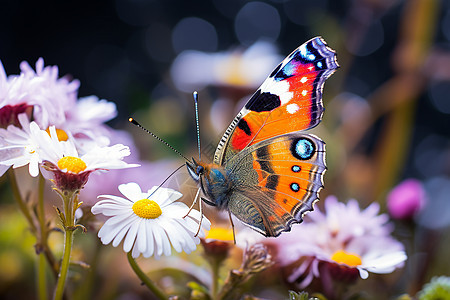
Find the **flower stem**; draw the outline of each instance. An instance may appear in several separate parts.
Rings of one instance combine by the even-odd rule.
[[[32,230],[33,234],[36,234],[37,231],[36,226],[26,204],[23,200],[19,190],[15,174],[13,169],[11,167],[8,171],[8,175],[12,190],[15,199],[18,204],[20,209],[27,220]]]
[[[65,284],[69,268],[70,262],[70,256],[72,248],[73,240],[73,234],[76,229],[75,224],[75,219],[74,215],[75,209],[74,207],[75,203],[78,203],[78,191],[58,191],[63,201],[63,205],[64,215],[60,215],[60,219],[62,220],[63,224],[65,240],[64,245],[64,251],[55,291],[54,298],[56,300],[62,299],[64,292]]]
[[[211,262],[212,276],[212,284],[211,291],[212,299],[217,299],[219,283],[219,274],[221,263],[222,262],[213,262],[212,264]]]
[[[131,267],[136,274],[142,282],[143,283],[154,293],[157,298],[162,300],[166,300],[168,299],[167,295],[153,283],[149,277],[143,272],[137,264],[135,260],[132,256],[131,251],[127,253],[127,256],[128,260]]]
[[[37,211],[37,215],[39,223],[39,227],[40,231],[39,232],[36,250],[41,256],[41,252],[44,252],[45,257],[47,261],[51,268],[53,274],[57,279],[59,268],[58,264],[55,259],[55,258],[48,245],[48,232],[49,228],[46,224],[45,215],[44,197],[45,179],[41,174],[39,174],[38,205]]]
[[[38,270],[37,279],[38,299],[40,300],[44,300],[48,299],[47,290],[46,269],[46,258],[44,253],[40,253],[38,257]]]
[[[56,300],[62,299],[64,292],[65,283],[69,267],[70,261],[70,257],[72,246],[74,229],[72,228],[66,228],[65,231],[65,239],[63,259],[62,259],[60,272],[59,274],[56,288],[54,298]]]
[[[44,177],[40,173],[39,178],[38,198],[38,202],[37,217],[38,215],[40,234],[36,246],[36,250],[38,254],[38,271],[37,282],[39,299],[43,300],[48,299],[47,292],[46,270],[46,266],[45,253],[41,252],[46,248],[47,242],[47,229],[45,225],[44,197],[44,191],[45,181]]]

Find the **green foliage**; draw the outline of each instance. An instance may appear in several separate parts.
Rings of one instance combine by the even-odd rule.
[[[289,300],[328,300],[322,295],[318,295],[310,297],[308,293],[306,292],[300,292],[298,293],[294,291],[289,291]]]
[[[418,297],[419,300],[431,300],[450,299],[450,277],[444,276],[438,277],[433,277],[428,284],[424,285],[423,289],[419,292]]]
[[[199,284],[199,283],[191,281],[187,285],[191,290],[191,294],[190,299],[193,300],[209,300],[212,298],[210,298],[208,289],[204,286]]]

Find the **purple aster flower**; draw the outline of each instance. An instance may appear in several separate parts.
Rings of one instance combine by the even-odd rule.
[[[95,96],[77,99],[77,95],[79,84],[77,80],[70,80],[66,77],[59,78],[57,66],[50,66],[44,67],[44,62],[41,57],[36,63],[36,71],[26,62],[21,62],[21,75],[7,75],[0,61],[0,127],[6,128],[10,124],[20,127],[17,115],[27,113],[28,117],[36,122],[41,129],[47,129],[51,126],[55,126],[57,131],[73,138],[77,148],[88,151],[94,147],[102,147],[110,145],[110,129],[103,123],[117,116],[116,107],[114,103],[99,99]]]
[[[413,179],[407,179],[402,182],[391,190],[387,197],[387,207],[390,214],[393,218],[400,219],[410,219],[416,215],[423,207],[426,201],[426,194],[424,188],[422,184],[419,180]]]
[[[79,83],[77,80],[70,81],[68,78],[58,78],[58,68],[55,66],[50,66],[44,67],[44,62],[41,57],[36,63],[36,71],[33,70],[28,63],[22,62],[20,66],[21,70],[21,74],[7,76],[2,64],[0,62],[0,120],[14,120],[14,115],[25,112],[28,107],[33,107],[33,118],[41,128],[45,128],[58,122],[64,122],[65,118],[65,112],[67,108],[73,106],[77,99],[77,94]]]
[[[360,209],[358,204],[355,200],[351,200],[346,204],[337,202],[336,197],[330,196],[325,201],[325,214],[318,210],[306,216],[305,223],[300,226],[294,226],[291,232],[282,235],[273,241],[278,250],[278,260],[282,266],[296,266],[291,268],[287,278],[289,282],[297,284],[301,290],[310,284],[314,278],[322,277],[324,271],[334,279],[338,281],[351,281],[359,277],[366,279],[370,272],[382,274],[389,273],[402,266],[407,257],[402,244],[389,235],[392,229],[388,223],[388,216],[383,214],[379,215],[379,207],[378,203],[373,203],[364,210]]]

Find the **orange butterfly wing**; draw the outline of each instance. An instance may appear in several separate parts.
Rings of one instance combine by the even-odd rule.
[[[322,91],[325,80],[333,73],[338,66],[336,59],[336,53],[328,47],[322,38],[316,37],[303,44],[288,56],[271,74],[234,119],[221,139],[214,156],[214,163],[221,165],[244,148],[269,138],[288,133],[312,128],[320,123],[324,109],[322,101]]]
[[[318,200],[318,194],[323,185],[323,175],[326,169],[325,162],[325,144],[317,137],[299,132],[313,127],[320,123],[324,109],[322,101],[322,91],[325,80],[337,69],[336,54],[319,36],[305,43],[288,56],[270,75],[233,120],[225,132],[215,152],[214,163],[208,165],[201,162],[186,163],[192,178],[198,182],[209,202],[221,209],[227,209],[248,226],[266,236],[278,236],[281,232],[290,230],[291,224],[301,222],[304,213],[312,210],[314,202]]]
[[[229,174],[235,174],[230,177],[233,182],[232,192],[228,204],[229,209],[243,222],[266,236],[278,236],[281,232],[290,230],[291,224],[301,222],[304,213],[312,210],[314,202],[318,200],[318,194],[323,186],[323,175],[326,169],[325,162],[325,143],[313,135],[297,133],[292,133],[269,139],[252,146],[248,147],[228,161],[225,166]]]

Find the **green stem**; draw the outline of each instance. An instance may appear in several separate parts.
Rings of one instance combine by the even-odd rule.
[[[65,285],[70,263],[70,256],[72,248],[73,240],[73,234],[76,229],[75,225],[74,210],[75,212],[74,203],[77,203],[78,195],[78,191],[58,191],[63,201],[64,218],[60,218],[65,221],[63,221],[64,234],[65,238],[64,247],[63,257],[61,263],[60,271],[58,276],[57,285],[55,290],[54,299],[59,300],[63,298]]]
[[[54,297],[55,300],[58,300],[63,298],[65,283],[67,276],[68,271],[70,262],[70,256],[72,247],[73,237],[74,228],[66,228],[65,231],[65,239],[63,259],[62,259],[60,272],[58,278],[57,284]]]
[[[15,199],[18,204],[20,209],[27,220],[32,230],[33,234],[36,234],[37,230],[37,229],[32,217],[26,204],[23,200],[19,190],[15,174],[13,169],[11,167],[8,171],[8,175],[12,190]]]
[[[41,234],[41,238],[47,237],[47,234],[45,224],[45,219],[44,200],[44,196],[45,178],[41,175],[43,174],[39,174],[38,196],[38,215]]]
[[[39,224],[40,231],[40,235],[38,241],[39,252],[44,252],[45,258],[46,256],[47,261],[51,268],[53,275],[57,278],[59,270],[59,266],[55,258],[48,245],[48,241],[49,229],[46,224],[45,215],[44,194],[45,182],[45,178],[40,173],[39,177],[38,194],[38,206],[37,213]]]
[[[152,282],[150,278],[141,270],[132,256],[131,251],[127,254],[127,256],[128,260],[131,267],[136,274],[142,282],[143,283],[152,291],[157,298],[163,300],[167,300],[168,296]]]
[[[46,258],[44,253],[40,253],[38,257],[38,270],[37,279],[38,299],[40,300],[44,300],[48,299],[47,291],[46,270]]]
[[[213,262],[215,263],[211,263],[212,273],[212,286],[211,291],[212,299],[218,299],[217,296],[218,296],[219,278],[219,274],[221,263],[219,262]]]
[[[43,300],[48,299],[47,292],[46,269],[46,258],[44,252],[46,247],[47,241],[47,229],[45,225],[44,195],[44,191],[45,181],[44,177],[40,174],[39,176],[38,195],[38,202],[37,217],[38,215],[40,234],[38,240],[38,244],[36,248],[38,251],[38,273],[37,282],[39,299]]]

